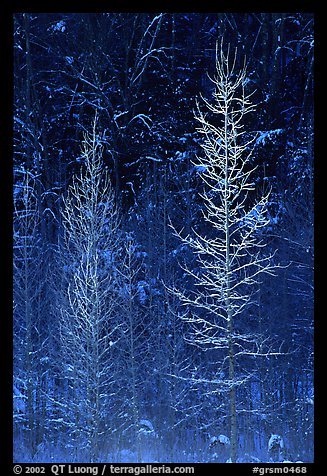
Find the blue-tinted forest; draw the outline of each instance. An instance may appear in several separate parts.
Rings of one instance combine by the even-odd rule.
[[[222,462],[313,461],[313,218],[314,194],[313,127],[313,13],[15,13],[13,25],[14,67],[13,249],[14,403],[14,460],[20,462]]]

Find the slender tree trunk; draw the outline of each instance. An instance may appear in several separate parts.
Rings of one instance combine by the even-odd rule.
[[[237,429],[236,406],[236,390],[234,382],[235,374],[234,350],[233,347],[233,335],[232,319],[230,315],[228,318],[228,347],[229,369],[229,378],[231,387],[229,396],[230,400],[230,436],[231,452],[230,454],[232,463],[236,462],[237,456]]]
[[[229,368],[230,392],[229,396],[230,400],[230,456],[232,462],[236,462],[237,456],[237,430],[236,407],[236,389],[234,384],[235,374],[235,360],[234,353],[233,330],[233,312],[230,300],[230,291],[231,287],[230,278],[231,271],[230,254],[230,217],[229,202],[228,198],[230,194],[229,187],[229,148],[225,146],[225,190],[224,194],[225,204],[225,230],[226,252],[226,299],[227,321],[228,356]],[[225,99],[224,136],[225,144],[228,145],[229,109],[227,94]]]

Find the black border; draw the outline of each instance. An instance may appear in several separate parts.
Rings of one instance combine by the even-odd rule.
[[[1,247],[0,251],[1,291],[0,311],[1,315],[0,372],[0,463],[1,475],[13,474],[13,434],[12,430],[13,414],[12,394],[13,374],[12,363],[13,359],[12,304],[12,214],[13,210],[12,197],[13,174],[12,157],[13,101],[13,13],[25,11],[36,13],[45,11],[45,5],[48,11],[62,10],[66,12],[77,11],[84,5],[71,3],[61,5],[57,3],[40,5],[17,1],[0,7],[0,30],[2,51],[1,60],[1,87],[2,103],[0,118],[1,155],[0,162],[0,227]],[[324,128],[323,121],[322,90],[323,78],[320,65],[325,61],[321,57],[326,51],[323,47],[323,38],[322,31],[324,16],[321,7],[311,1],[288,5],[284,2],[272,3],[273,9],[257,2],[246,2],[247,11],[265,11],[309,12],[315,14],[315,157],[314,161],[315,171],[314,175],[315,197],[315,226],[314,230],[315,250],[315,329],[314,333],[315,353],[315,432],[315,454],[314,463],[294,464],[279,464],[259,463],[260,468],[275,468],[289,466],[303,466],[307,468],[307,474],[322,474],[320,469],[323,463],[322,452],[325,444],[324,427],[322,420],[324,401],[324,389],[322,383],[325,379],[322,345],[324,338],[322,327],[324,320],[322,297],[323,283],[320,279],[324,270],[323,264],[324,236],[324,222],[326,215],[326,209],[322,200],[324,196],[322,188],[324,184],[323,165],[327,160],[321,145]],[[159,11],[209,13],[215,5],[220,11],[225,8],[226,12],[240,12],[241,8],[229,4],[225,5],[201,4],[208,9],[203,10],[189,1],[178,1],[178,4],[158,3],[147,5],[138,2],[131,5],[126,2],[108,1],[106,6],[104,2],[92,3],[94,13],[106,10],[114,12],[155,12]],[[244,463],[230,464],[198,463],[179,465],[161,463],[167,466],[194,466],[196,475],[217,469],[219,474],[252,474],[253,464]],[[33,466],[42,466],[46,468],[46,474],[52,474],[50,470],[51,464],[33,464]],[[144,466],[141,464],[117,464],[116,466]],[[104,464],[91,464],[100,468]],[[22,463],[23,473],[27,465]]]

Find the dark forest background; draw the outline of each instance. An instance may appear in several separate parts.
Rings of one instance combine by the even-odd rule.
[[[255,189],[258,194],[270,187],[269,224],[264,240],[279,266],[275,276],[266,275],[257,283],[255,304],[243,317],[243,326],[268,337],[279,354],[248,361],[245,367],[248,376],[237,390],[238,461],[313,461],[313,168],[313,13],[15,13],[14,18],[14,186],[14,451],[16,460],[53,461],[109,460],[122,461],[227,461],[229,429],[228,393],[218,391],[213,382],[216,358],[215,350],[204,352],[184,339],[190,328],[180,317],[182,305],[169,289],[195,286],[180,266],[197,267],[193,253],[178,240],[170,224],[187,235],[205,231],[203,221],[202,180],[193,160],[201,153],[201,140],[194,117],[197,98],[211,98],[213,86],[207,75],[214,74],[217,41],[239,50],[238,68],[244,55],[247,61],[247,85],[258,108],[245,125],[246,130],[256,133],[252,161],[255,166]],[[109,173],[119,217],[115,256],[103,256],[99,273],[118,268],[112,279],[114,302],[111,317],[116,334],[108,334],[112,351],[103,364],[106,370],[100,410],[96,415],[96,448],[86,401],[92,406],[92,396],[85,395],[89,375],[77,369],[83,353],[69,353],[69,339],[62,329],[61,319],[69,305],[69,279],[73,283],[74,260],[63,252],[63,217],[61,212],[68,189],[84,164],[81,149],[85,133],[91,133],[96,113],[98,141],[102,148],[102,168]]]

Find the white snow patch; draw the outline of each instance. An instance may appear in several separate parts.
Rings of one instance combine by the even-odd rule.
[[[276,137],[277,136],[283,132],[283,129],[273,129],[275,130],[265,131],[261,131],[260,130],[259,135],[256,140],[256,145],[260,145],[264,146],[268,140],[269,141],[274,140]]]
[[[66,26],[64,21],[62,20],[57,22],[48,29],[54,31],[59,31],[64,32],[66,30]]]
[[[219,443],[223,445],[230,445],[230,439],[225,435],[221,434],[217,437],[218,436],[212,436],[210,439],[210,446],[213,446]]]
[[[150,421],[146,419],[141,419],[143,420],[140,420],[139,424],[141,428],[140,427],[140,432],[145,433],[152,433],[154,432],[154,428],[151,422],[152,421]]]
[[[199,164],[200,165],[196,165],[195,164],[194,169],[197,171],[195,172],[202,173],[207,171],[207,167],[205,165]]]
[[[285,448],[284,447],[284,443],[283,439],[280,435],[276,434],[271,434],[268,444],[268,451],[270,451],[279,447],[281,449]]]

